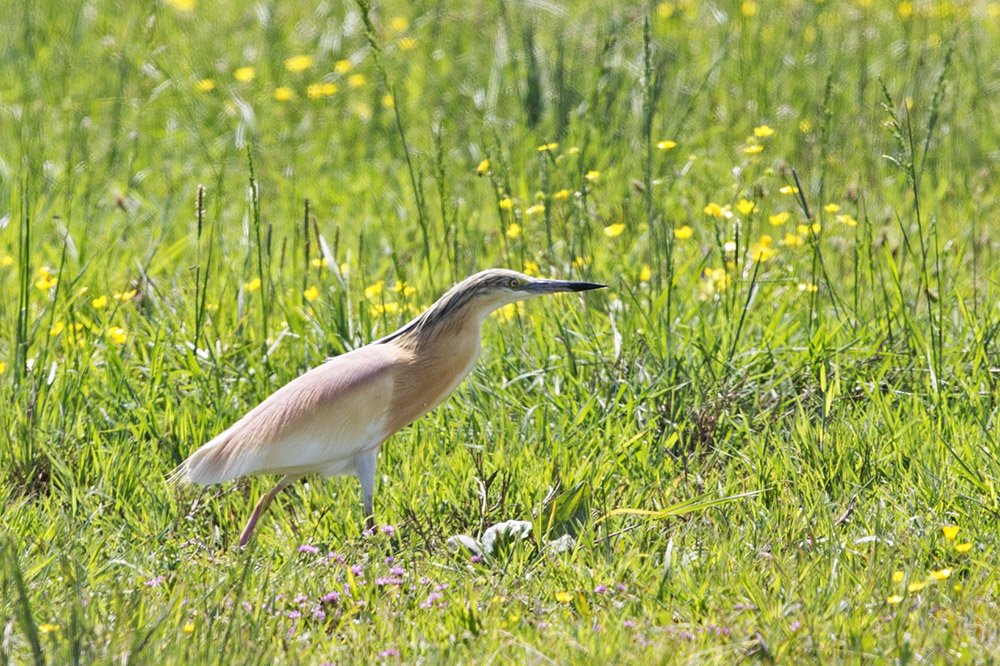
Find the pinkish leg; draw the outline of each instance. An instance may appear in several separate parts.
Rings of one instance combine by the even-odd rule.
[[[252,534],[260,516],[267,508],[276,495],[286,487],[295,481],[298,477],[286,475],[270,490],[260,497],[253,512],[240,536],[239,545],[241,549],[246,545]]]

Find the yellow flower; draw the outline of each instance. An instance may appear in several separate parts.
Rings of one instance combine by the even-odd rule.
[[[799,283],[797,286],[798,290],[807,293],[814,293],[818,291],[818,286],[811,282],[809,283]],[[895,573],[894,576],[895,579]]]
[[[247,67],[238,68],[234,72],[234,77],[241,82],[251,82],[256,76],[256,72],[254,67],[247,66]]]
[[[48,623],[44,623],[39,625],[38,624],[38,629],[41,633],[46,634],[53,632],[59,631],[60,625]]]
[[[571,192],[567,189],[561,189],[553,194],[551,198],[558,199],[567,199]]]
[[[801,235],[809,235],[811,231],[813,234],[817,234],[821,231],[821,226],[818,222],[811,225],[805,225],[803,224],[797,225],[797,233]]]
[[[310,302],[314,301],[318,298],[320,293],[318,287],[314,286],[311,286],[304,290],[303,294],[306,299]]]
[[[897,11],[901,19],[907,19],[911,17],[913,13],[913,3],[908,1],[904,1],[899,3],[897,7]]]
[[[857,226],[858,222],[852,216],[845,214],[836,215],[835,220],[843,223],[847,225],[852,227]]]
[[[948,540],[954,540],[956,537],[959,530],[959,527],[955,525],[945,525],[941,528],[945,538]]]
[[[764,147],[759,144],[754,144],[746,147],[743,150],[744,153],[754,155],[752,154],[757,154],[763,151]]]
[[[719,293],[726,290],[731,282],[731,278],[724,268],[713,269],[707,268],[702,272],[702,299],[713,298]]]
[[[772,249],[773,239],[770,235],[762,235],[758,241],[751,249],[751,256],[754,261],[767,261],[773,257],[777,253]]]
[[[920,592],[926,586],[926,582],[922,581],[915,581],[910,583],[907,587],[907,592],[913,593]]]
[[[729,205],[721,206],[713,202],[711,202],[704,207],[703,212],[708,215],[718,218],[731,218],[732,214]]]
[[[693,230],[689,225],[684,225],[679,228],[674,228],[674,234],[675,238],[683,240],[690,238],[693,234]]]
[[[211,91],[215,88],[215,84],[213,80],[209,78],[205,78],[195,83],[195,89],[200,92],[207,92]]]
[[[397,41],[398,46],[401,51],[409,51],[415,49],[417,46],[417,42],[414,38],[410,37],[404,37]]]
[[[195,627],[194,623],[190,622],[187,622],[183,627],[183,631],[186,633],[191,633],[194,631]]]
[[[657,148],[663,151],[668,151],[673,148],[677,146],[677,142],[670,140],[665,140],[659,142],[656,144]]]
[[[584,176],[587,181],[593,181],[597,180],[600,176],[600,171],[591,170],[586,172]]]
[[[37,288],[41,290],[46,291],[53,289],[58,283],[58,278],[46,275],[43,275],[34,283]]]
[[[783,194],[795,194],[799,192],[798,188],[794,186],[786,185],[779,188],[779,192]]]
[[[138,292],[134,289],[123,292],[113,292],[113,299],[120,302],[127,302],[133,299]]]
[[[501,209],[506,210],[511,210],[513,207],[513,201],[508,197],[504,197],[500,199],[498,204]]]
[[[812,128],[811,122],[807,121],[808,120],[804,120],[799,122],[799,128],[802,133],[807,133],[811,132]]]
[[[570,592],[557,592],[555,595],[556,600],[562,603],[566,603],[572,600],[573,596]]]
[[[525,260],[524,264],[523,271],[526,275],[535,276],[539,275],[539,266],[536,262],[529,260]]]
[[[537,151],[539,152],[543,152],[555,150],[560,145],[556,142],[551,142],[553,143],[548,143],[538,146]]]
[[[761,138],[770,136],[774,134],[774,130],[767,125],[762,125],[754,128],[754,135]]]
[[[955,544],[955,548],[956,552],[961,553],[965,553],[971,550],[973,544],[970,542],[966,542],[968,543],[963,543]]]
[[[362,74],[352,74],[348,79],[348,85],[355,88],[363,86],[366,82],[366,77]]]
[[[524,305],[520,302],[515,303],[510,303],[494,311],[493,316],[495,316],[501,321],[508,321],[520,314],[524,314]]]
[[[195,8],[196,4],[195,0],[167,0],[167,3],[172,6],[175,10],[183,12],[191,11]]]
[[[804,244],[804,240],[801,236],[794,234],[790,233],[786,233],[782,243],[783,244],[788,247],[795,247],[800,246]]]
[[[829,203],[824,206],[824,210],[831,213],[835,213],[840,210],[840,206],[835,203]]]
[[[64,322],[58,322],[52,326],[49,331],[49,336],[56,336],[63,332],[65,328]]]
[[[254,292],[260,289],[262,283],[259,277],[251,280],[251,281],[244,283],[244,288],[250,292]]]
[[[402,293],[405,297],[409,297],[416,293],[416,288],[405,284],[404,282],[397,280],[392,288],[392,291],[398,293]]]
[[[904,598],[897,594],[893,594],[886,599],[887,602],[894,605],[901,603]]]
[[[352,69],[352,65],[350,61],[345,59],[343,59],[336,62],[334,66],[334,71],[339,74],[344,74],[348,72]]]
[[[545,208],[544,204],[535,204],[525,209],[525,215],[531,215],[545,211]]]
[[[905,575],[903,571],[899,570],[893,571],[892,578],[893,582],[899,583],[903,581]]]
[[[0,361],[0,374],[4,373],[6,369],[6,363],[2,361]]]
[[[751,17],[757,14],[758,8],[757,3],[750,0],[745,0],[741,5],[741,11],[744,17]]]
[[[365,288],[364,294],[367,298],[372,299],[377,297],[382,294],[384,284],[384,280],[378,280],[377,282]]]
[[[626,225],[621,223],[617,223],[604,227],[604,234],[610,238],[614,238],[620,235],[625,229]]]
[[[371,307],[371,313],[373,316],[386,315],[394,315],[399,313],[400,307],[398,303],[393,302],[389,302],[384,304],[377,304]]]
[[[514,239],[519,238],[522,232],[522,229],[520,225],[516,223],[512,223],[506,231],[506,236],[509,238]]]
[[[316,83],[308,86],[307,89],[307,96],[312,99],[318,99],[327,96],[333,96],[339,89],[337,85],[333,83]]]
[[[306,55],[298,55],[288,58],[285,62],[286,69],[291,72],[299,72],[311,67],[314,61],[312,56]]]
[[[929,573],[934,579],[938,580],[942,580],[947,578],[951,576],[952,572],[952,568],[943,568],[940,570],[933,570]]]
[[[737,204],[737,208],[741,214],[748,215],[756,210],[756,206],[754,202],[745,199],[741,199]]]
[[[389,22],[390,28],[395,32],[402,32],[406,30],[409,26],[409,22],[407,18],[403,16],[396,16],[391,18]]]
[[[120,327],[112,327],[107,330],[107,334],[115,343],[120,345],[125,343],[127,338],[126,331]]]
[[[328,260],[324,257],[320,257],[314,258],[310,262],[313,267],[320,268],[328,266]]]
[[[649,280],[651,276],[651,268],[647,265],[643,265],[640,271],[639,276],[639,281],[645,282]]]
[[[769,216],[769,223],[774,226],[778,226],[782,225],[788,221],[790,217],[790,213],[784,211],[774,215]]]
[[[482,176],[488,171],[490,167],[490,163],[488,159],[483,159],[476,168],[476,172],[478,176]]]
[[[280,101],[286,101],[291,100],[294,96],[294,92],[291,88],[285,87],[279,87],[275,89],[273,95],[275,100]]]
[[[589,263],[589,259],[584,258],[580,256],[576,256],[572,263],[573,267],[577,269],[582,269],[587,267]]]
[[[393,108],[395,103],[392,94],[385,94],[382,99],[382,104],[387,108]]]

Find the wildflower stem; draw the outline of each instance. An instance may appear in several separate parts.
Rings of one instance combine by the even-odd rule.
[[[394,101],[392,107],[398,132],[400,136],[416,203],[419,225],[421,229],[425,261],[429,283],[433,292],[436,288],[430,250],[430,240],[424,198],[411,157],[400,110],[401,105],[397,97],[395,88],[391,84],[381,56],[382,52],[377,40],[375,29],[370,17],[371,5],[370,0],[355,0],[360,10],[365,28],[365,36],[372,50],[373,61],[387,90]]]
[[[201,277],[202,270],[201,261],[201,239],[203,230],[204,210],[204,197],[205,187],[199,183],[196,196],[196,259],[195,282],[195,328],[194,345],[198,345],[204,320],[205,304],[205,292],[202,288]]]
[[[26,377],[26,364],[28,343],[28,314],[30,294],[30,264],[31,218],[29,202],[29,176],[27,170],[22,178],[21,191],[21,202],[22,210],[18,252],[19,280],[18,311],[16,327],[16,341],[13,379],[16,386]]]
[[[754,295],[756,286],[756,280],[762,260],[757,260],[754,264],[754,268],[751,279],[745,302],[741,312],[739,321],[727,359],[727,365],[731,363],[734,356],[749,307]]]
[[[265,276],[263,254],[263,243],[261,233],[261,228],[258,184],[255,175],[251,144],[247,143],[247,154],[249,169],[251,212],[255,239],[258,275],[261,285],[262,295],[259,299],[261,312],[261,340],[262,350],[266,356],[267,345],[269,310],[270,299],[268,294],[269,290]]]

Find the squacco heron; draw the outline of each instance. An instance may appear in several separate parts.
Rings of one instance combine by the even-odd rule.
[[[372,527],[377,454],[382,442],[444,401],[472,369],[480,352],[482,324],[489,313],[507,304],[545,294],[599,289],[601,284],[533,278],[511,270],[493,269],[477,273],[454,286],[424,312],[389,336],[331,359],[284,385],[219,435],[199,448],[175,470],[174,479],[210,486],[250,474],[281,474],[279,482],[259,499],[241,535],[239,545],[245,547],[259,519],[275,496],[296,480],[312,472],[327,476],[355,474],[360,480],[366,525]]]

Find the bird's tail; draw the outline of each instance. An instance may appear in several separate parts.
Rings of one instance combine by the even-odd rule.
[[[166,483],[171,487],[176,488],[191,483],[191,479],[188,469],[188,460],[186,460],[173,469],[166,478]]]
[[[237,443],[231,430],[227,430],[203,445],[195,451],[175,469],[171,473],[167,481],[173,485],[192,483],[202,485],[213,485],[242,476],[245,472]]]

